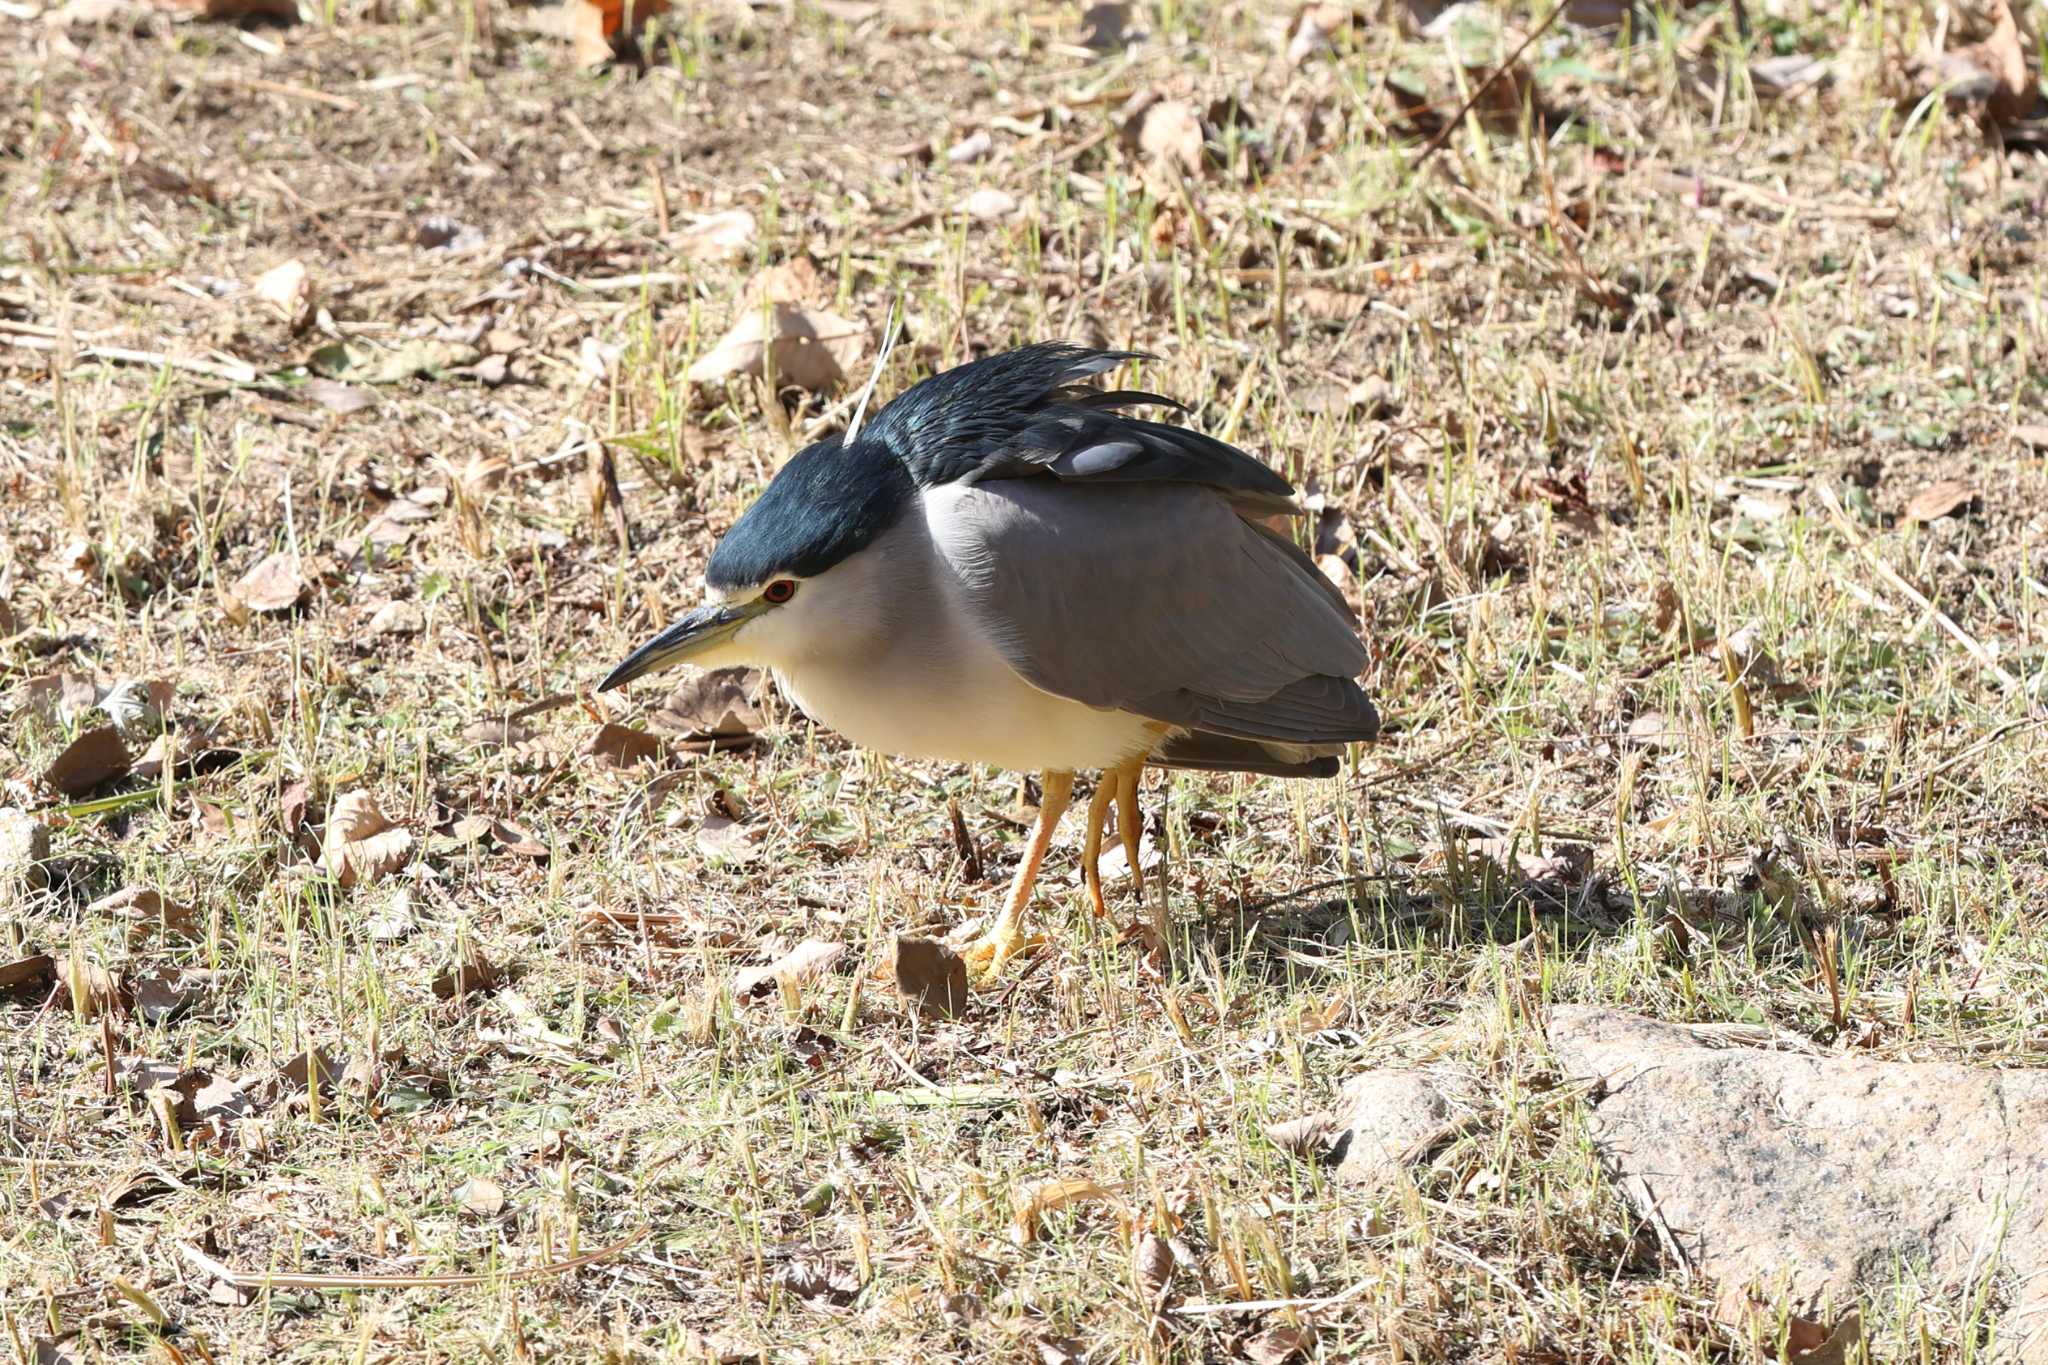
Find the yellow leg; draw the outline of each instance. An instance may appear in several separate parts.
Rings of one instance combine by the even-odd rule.
[[[1141,756],[1114,771],[1119,830],[1142,911],[1152,905],[1140,863],[1140,841],[1142,828],[1138,799],[1138,783],[1143,771],[1144,760]],[[1162,951],[1168,942],[1165,899],[1163,889],[1158,906],[1152,908],[1148,927],[1155,940],[1153,946]]]
[[[1071,799],[1074,777],[1072,773],[1048,771],[1042,775],[1042,799],[1037,822],[1023,860],[1019,865],[997,921],[983,936],[964,950],[963,955],[972,971],[984,976],[994,976],[1022,942],[1022,926],[1036,878],[1059,821]]]
[[[1102,892],[1099,866],[1102,838],[1110,805],[1116,793],[1116,769],[1111,769],[1101,775],[1087,814],[1087,829],[1082,862],[1085,883],[1096,917],[1106,917],[1108,913]]]

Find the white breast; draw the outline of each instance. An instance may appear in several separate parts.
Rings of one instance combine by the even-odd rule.
[[[954,580],[933,545],[926,518],[944,509],[944,489],[924,495],[926,516],[910,515],[868,549],[803,586],[793,606],[804,606],[812,628],[752,643],[775,646],[758,652],[803,711],[858,744],[898,756],[985,763],[1016,770],[1089,769],[1111,766],[1146,748],[1155,737],[1145,717],[1083,705],[1032,687],[1012,668],[954,597]],[[866,630],[848,630],[852,621],[870,623]],[[762,619],[765,626],[788,608]]]

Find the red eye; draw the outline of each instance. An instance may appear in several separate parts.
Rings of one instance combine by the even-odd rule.
[[[796,595],[797,585],[793,580],[780,579],[769,582],[762,591],[763,598],[771,604],[778,605],[786,603]]]

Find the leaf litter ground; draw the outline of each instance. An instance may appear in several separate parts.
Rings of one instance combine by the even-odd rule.
[[[1672,1019],[1754,1024],[1828,1048],[2009,1066],[2043,1061],[2044,488],[2039,153],[1986,140],[1972,110],[1916,100],[1897,58],[1945,30],[1930,11],[1770,10],[1745,50],[1734,12],[1708,7],[1599,32],[1572,10],[1502,79],[1478,87],[1528,31],[1469,6],[1441,16],[1272,7],[881,8],[842,5],[673,15],[642,36],[649,69],[582,75],[532,15],[336,10],[330,23],[251,28],[76,6],[5,30],[0,254],[2,804],[44,827],[7,826],[0,1001],[7,1030],[0,1308],[27,1358],[870,1358],[1623,1359],[1740,1354],[1785,1324],[1728,1321],[1603,1174],[1540,1026],[1552,1001],[1614,1002]],[[1067,841],[1038,907],[1048,946],[959,1011],[919,1009],[894,989],[897,935],[937,938],[993,906],[1036,794],[1014,776],[885,761],[847,748],[743,681],[592,697],[600,670],[689,600],[710,543],[797,444],[845,423],[892,301],[906,321],[883,391],[990,348],[1058,335],[1158,352],[1141,379],[1301,481],[1315,510],[1305,540],[1361,609],[1389,735],[1328,785],[1155,775],[1146,834],[1178,919],[1165,975],[1086,910]],[[1268,1139],[1378,1066],[1440,1071],[1466,1108],[1390,1187],[1349,1189]],[[1903,1275],[1867,1305],[1873,1346],[1964,1360],[2000,1306]]]

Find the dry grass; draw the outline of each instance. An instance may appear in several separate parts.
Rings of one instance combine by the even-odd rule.
[[[1088,53],[1077,13],[999,3],[865,19],[706,7],[659,30],[646,74],[570,75],[554,43],[425,6],[271,30],[151,21],[0,33],[0,567],[5,797],[53,825],[53,884],[8,892],[0,958],[53,953],[60,981],[0,999],[0,1347],[26,1359],[1088,1358],[1660,1360],[1749,1353],[1606,1181],[1539,1033],[1548,1001],[1604,1000],[1683,1019],[1762,1021],[1836,1047],[2015,1064],[2048,1054],[2045,888],[2048,470],[2014,429],[2044,422],[2043,162],[1894,87],[1932,12],[1790,3],[1752,45],[1840,58],[1828,90],[1763,102],[1728,11],[1639,18],[1627,41],[1559,25],[1531,50],[1542,109],[1455,131],[1424,169],[1389,71],[1453,96],[1445,45],[1376,16],[1294,71],[1278,6],[1158,5],[1129,52]],[[895,933],[981,914],[997,890],[967,881],[945,810],[956,799],[997,883],[1018,841],[1015,777],[877,759],[779,713],[757,747],[611,771],[581,751],[616,702],[587,695],[599,671],[688,598],[710,544],[798,441],[845,418],[846,400],[690,392],[681,379],[761,266],[812,259],[825,301],[876,326],[896,299],[909,320],[883,389],[991,348],[1058,335],[1157,351],[1143,378],[1311,489],[1361,608],[1389,737],[1325,785],[1156,775],[1146,787],[1181,937],[1163,981],[1087,913],[1066,854],[1040,897],[1049,946],[953,1023],[912,1018],[879,971]],[[1471,1113],[1394,1191],[1344,1190],[1261,1137],[1360,1069],[1398,1060],[1438,1070]],[[37,720],[28,680],[62,670],[171,683],[170,723],[203,764],[65,799],[38,777],[93,714]],[[367,410],[330,412],[295,369],[337,336],[386,345],[437,335],[505,354],[503,386],[449,373],[380,386]],[[1994,1308],[1911,1285],[1869,1314],[1881,1357],[1977,1360]],[[1175,187],[1114,136],[1117,107],[1154,83],[1210,112],[1209,172]],[[312,861],[324,812],[366,790],[419,841],[403,871],[346,888]],[[778,999],[734,1000],[733,974],[810,937],[850,946],[833,970]],[[222,605],[230,584],[277,549],[303,554],[314,582],[299,610],[249,616]],[[188,1069],[248,1082],[242,1118],[195,1124],[147,1089]],[[736,206],[760,223],[748,260],[703,265],[678,250],[691,216]],[[317,313],[296,333],[241,283],[290,258],[309,265]],[[190,936],[91,903],[134,885],[194,908]],[[1042,1179],[1087,1177],[1104,1189],[1020,1230],[1014,1202]],[[154,1019],[135,985],[156,969],[208,972],[181,1011]],[[89,346],[250,365],[256,380],[94,358]],[[1968,480],[1977,501],[1924,526],[1901,513],[1937,479]],[[504,972],[496,989],[443,1000],[436,975],[477,953]],[[241,1272],[340,1277],[236,1293],[186,1248]],[[983,184],[1016,196],[1019,218],[982,223],[951,208]],[[1150,1232],[1177,1255],[1165,1298],[1132,1253]],[[454,252],[418,244],[434,214],[477,230]],[[372,631],[391,601],[418,611],[417,636]],[[983,130],[993,159],[952,165],[945,148]],[[488,723],[552,697],[509,745]],[[515,822],[518,832],[456,837],[475,814]],[[739,856],[705,822],[743,819]]]

